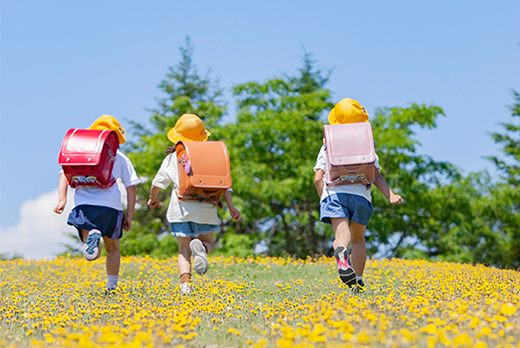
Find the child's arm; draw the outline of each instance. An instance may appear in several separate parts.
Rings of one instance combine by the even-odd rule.
[[[314,181],[317,192],[320,197],[320,199],[323,191],[324,182],[323,184],[323,177],[325,173],[323,170],[319,169],[317,169],[315,173],[315,176]]]
[[[231,216],[234,220],[243,222],[243,219],[238,209],[234,206],[232,198],[231,193],[230,191],[226,191],[223,197],[230,211]]]
[[[60,176],[59,183],[59,201],[56,207],[53,209],[55,213],[60,214],[62,213],[66,205],[67,199],[67,194],[68,188],[66,176],[63,172]]]
[[[147,204],[148,204],[150,208],[154,211],[156,207],[160,207],[160,203],[158,199],[158,195],[161,189],[160,188],[153,185],[152,184],[150,191],[150,197]]]
[[[130,186],[126,187],[127,195],[127,210],[124,222],[123,223],[123,228],[127,231],[131,229],[132,224],[132,220],[134,215],[136,200],[136,188],[135,184]]]
[[[402,197],[401,196],[396,194],[389,188],[388,184],[384,178],[381,174],[379,170],[376,170],[376,178],[374,182],[374,184],[383,195],[389,200],[391,204],[400,204],[404,202]]]

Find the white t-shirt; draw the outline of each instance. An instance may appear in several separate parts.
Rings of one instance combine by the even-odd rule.
[[[177,157],[175,152],[170,154],[164,159],[158,172],[152,181],[152,185],[165,190],[173,181],[174,187],[166,215],[168,222],[190,222],[218,225],[219,221],[217,214],[217,209],[214,204],[207,202],[202,202],[194,200],[190,200],[180,201],[177,196],[176,189],[179,185]]]
[[[327,197],[332,194],[337,193],[345,193],[357,195],[365,197],[371,203],[371,198],[370,189],[367,190],[365,185],[361,184],[354,184],[340,185],[329,187],[325,184],[326,179],[324,174],[323,178],[324,186],[323,191],[321,195],[320,202]],[[326,173],[327,169],[325,148],[326,147],[322,146],[318,155],[314,171],[320,169]],[[381,169],[378,158],[377,153],[376,155],[375,166],[377,169]]]
[[[121,193],[118,188],[117,183],[108,188],[100,188],[93,186],[78,186],[75,190],[74,200],[75,202],[75,206],[84,205],[91,205],[109,207],[118,210],[123,210],[123,206],[121,200]],[[125,187],[139,184],[141,182],[137,175],[131,162],[128,157],[118,150],[117,150],[115,163],[112,172],[112,178],[121,179]]]

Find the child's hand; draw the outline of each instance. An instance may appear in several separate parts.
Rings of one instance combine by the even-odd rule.
[[[65,207],[66,203],[67,202],[63,202],[61,200],[53,210],[55,213],[60,214],[62,213]]]
[[[234,220],[243,222],[243,219],[238,209],[234,208],[230,208],[230,214],[231,216]]]
[[[389,198],[390,203],[393,204],[400,204],[404,203],[404,202],[403,198],[399,195],[395,194],[392,192]]]
[[[132,223],[132,219],[128,217],[125,217],[124,221],[123,222],[123,229],[127,231],[129,231],[131,229]]]
[[[156,199],[154,199],[150,198],[147,203],[148,205],[152,210],[153,211],[155,211],[155,208],[161,206],[161,203]]]

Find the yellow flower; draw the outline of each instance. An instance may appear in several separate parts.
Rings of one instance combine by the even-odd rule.
[[[467,334],[464,333],[464,334],[459,335],[454,338],[453,341],[455,344],[460,345],[470,346],[472,345],[472,341],[471,337]]]
[[[427,326],[421,329],[420,328],[420,332],[425,332],[429,334],[435,334],[437,332],[437,328],[436,325],[432,324],[428,324]]]
[[[506,304],[502,304],[500,308],[500,313],[504,315],[512,315],[516,312],[517,308],[516,306],[511,303],[504,303]]]
[[[45,339],[48,343],[52,343],[56,341],[55,340],[52,336],[52,335],[47,333],[47,334],[44,335]]]

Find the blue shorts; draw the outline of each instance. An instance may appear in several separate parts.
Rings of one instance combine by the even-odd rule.
[[[82,238],[80,228],[89,231],[93,229],[97,229],[101,232],[103,236],[113,239],[120,239],[123,234],[122,228],[124,216],[124,212],[112,208],[100,206],[88,205],[78,205],[70,213],[68,217],[67,224],[71,225],[77,228],[81,240]]]
[[[362,196],[344,193],[339,193],[335,194],[331,194],[322,201],[320,205],[320,213],[321,221],[329,224],[331,223],[330,218],[347,218],[350,222],[354,222],[362,225],[367,226],[373,213],[373,206],[367,199]]]
[[[207,234],[213,232],[219,232],[219,228],[218,225],[207,224],[197,223],[189,221],[190,222],[175,222],[169,223],[172,231],[172,235],[176,237],[197,237],[201,234]]]

